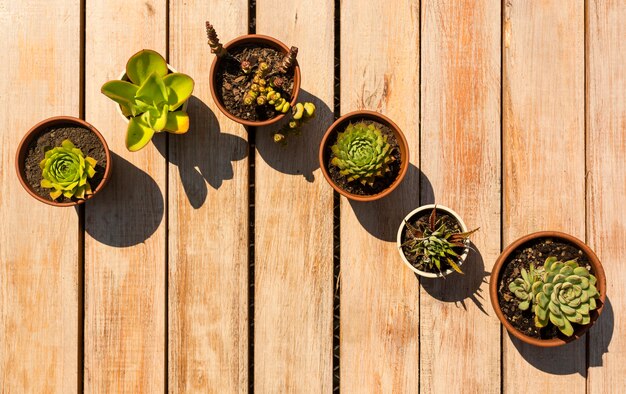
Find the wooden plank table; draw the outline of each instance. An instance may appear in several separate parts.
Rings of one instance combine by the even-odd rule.
[[[129,1],[30,0],[25,2],[0,0],[0,27],[5,64],[0,96],[4,109],[0,137],[0,393],[84,392],[315,393],[343,392],[506,393],[546,392],[622,393],[626,382],[626,277],[620,253],[626,245],[626,2],[615,0],[530,1],[396,0],[343,1],[165,0]],[[607,302],[602,317],[583,339],[558,349],[539,349],[522,344],[503,331],[488,301],[488,275],[502,248],[526,233],[548,229],[565,231],[586,241],[597,252],[607,273]],[[319,116],[286,149],[271,142],[271,128],[244,128],[222,115],[211,98],[208,74],[213,57],[206,44],[203,21],[211,19],[223,41],[256,31],[300,48],[303,98],[316,104]],[[112,180],[98,197],[78,209],[49,207],[30,198],[20,186],[13,169],[16,147],[25,132],[38,121],[56,114],[82,117],[100,130],[114,153]],[[335,117],[357,109],[377,110],[393,119],[407,135],[412,162],[403,184],[385,200],[357,204],[335,194],[322,177],[317,160],[319,140]],[[159,135],[145,149],[133,154],[124,148],[125,124],[99,87],[120,74],[129,56],[145,47],[161,52],[176,69],[194,77],[196,85],[189,107],[191,130],[185,135]],[[417,279],[396,254],[395,233],[403,216],[416,207],[434,201],[459,211],[470,228],[480,227],[464,274],[436,281]]]

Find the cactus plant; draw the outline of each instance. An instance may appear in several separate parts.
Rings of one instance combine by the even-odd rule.
[[[50,196],[54,201],[62,195],[68,198],[84,199],[86,195],[93,194],[88,179],[93,177],[95,173],[96,160],[90,157],[85,157],[81,150],[74,145],[71,141],[66,139],[59,146],[46,151],[44,159],[40,162],[40,166],[42,173],[41,188],[51,189]]]
[[[187,133],[189,126],[189,115],[180,108],[191,95],[194,85],[193,79],[187,75],[180,73],[168,73],[167,64],[161,55],[151,50],[142,50],[130,58],[126,67],[126,74],[131,81],[117,80],[109,81],[102,86],[102,93],[120,105],[123,114],[130,118],[126,138],[126,148],[131,151],[136,151],[146,146],[156,132],[166,131],[177,134]]]
[[[288,136],[300,134],[302,125],[306,123],[311,119],[315,117],[315,112],[316,108],[314,104],[309,102],[297,103],[292,109],[292,119],[279,130],[273,134],[273,140],[277,143],[286,144]]]
[[[406,239],[402,245],[402,249],[406,257],[412,261],[420,261],[425,269],[429,271],[434,271],[435,269],[441,273],[443,264],[447,263],[451,268],[460,273],[463,273],[458,265],[456,261],[460,256],[454,249],[467,248],[470,235],[477,231],[478,228],[465,232],[459,232],[445,224],[442,216],[437,220],[437,208],[434,207],[429,217],[428,221],[418,221],[415,226],[406,221],[407,233]]]
[[[348,182],[357,181],[364,185],[373,186],[376,179],[384,177],[386,173],[390,171],[389,164],[395,160],[392,154],[392,147],[387,141],[387,137],[383,135],[380,129],[372,124],[367,124],[363,122],[354,124],[350,123],[344,131],[339,133],[335,144],[331,146],[332,155],[331,164],[339,168],[341,175],[346,177]]]
[[[534,271],[534,277],[527,273],[524,278],[525,270],[522,270],[522,278],[516,278],[508,287],[521,301],[518,308],[525,310],[529,308],[529,295],[532,299],[535,326],[539,328],[545,327],[551,322],[566,336],[573,336],[574,330],[572,323],[587,325],[590,321],[590,312],[596,309],[598,305],[596,301],[599,297],[599,293],[595,286],[597,279],[584,267],[580,267],[576,261],[572,260],[564,262],[558,261],[556,257],[552,256],[546,259],[543,266]],[[531,283],[530,288],[527,283]]]

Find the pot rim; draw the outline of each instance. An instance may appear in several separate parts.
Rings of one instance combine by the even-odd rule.
[[[214,81],[216,75],[217,67],[221,59],[215,56],[211,65],[209,77],[210,77],[210,89],[212,97],[219,110],[230,119],[245,126],[260,127],[273,124],[284,118],[286,114],[280,114],[270,119],[262,121],[250,121],[239,118],[229,112],[224,106],[216,89],[216,85]],[[276,49],[280,49],[284,53],[289,53],[289,48],[284,43],[270,36],[259,34],[248,34],[237,37],[223,46],[226,49],[249,43],[266,44]],[[292,99],[290,103],[292,107],[296,104],[300,89],[301,81],[301,71],[297,59],[294,65],[294,85],[292,95]]]
[[[462,232],[468,231],[466,225],[459,214],[457,212],[446,206],[437,204],[426,204],[428,205],[423,205],[413,210],[405,216],[398,228],[396,243],[398,250],[402,260],[412,271],[421,276],[428,278],[438,278],[446,276],[454,272],[454,269],[450,268],[442,273],[436,273],[423,271],[416,268],[408,261],[402,249],[402,238],[406,222],[419,213],[426,210],[431,210],[435,207],[439,210],[444,211],[453,217],[458,222]],[[459,267],[463,265],[469,253],[469,248],[467,245],[464,252],[460,257]]]
[[[569,234],[558,231],[538,231],[526,235],[516,240],[507,246],[497,259],[492,271],[490,278],[489,290],[492,306],[500,322],[504,325],[508,332],[523,342],[540,347],[552,347],[561,346],[576,340],[581,337],[593,326],[603,310],[606,297],[606,276],[600,260],[591,248],[579,239]],[[526,243],[539,238],[557,238],[573,244],[587,255],[597,280],[597,287],[600,294],[600,305],[592,314],[590,323],[583,326],[579,326],[572,336],[566,339],[559,338],[547,339],[539,339],[527,336],[516,329],[508,321],[499,307],[498,298],[498,291],[499,275],[507,259],[517,248]]]
[[[320,143],[320,147],[318,156],[319,160],[320,168],[324,177],[334,190],[347,198],[356,201],[367,202],[380,199],[390,194],[397,188],[404,178],[408,170],[410,162],[410,156],[408,143],[405,136],[399,127],[389,118],[381,113],[369,110],[356,110],[348,113],[340,117],[327,129]],[[381,192],[373,195],[359,195],[347,192],[334,182],[330,176],[326,167],[325,158],[325,153],[327,141],[332,133],[336,132],[337,127],[343,123],[354,118],[361,118],[373,120],[386,125],[393,131],[398,141],[401,153],[401,158],[402,162],[398,175],[391,185]]]
[[[106,185],[110,178],[111,174],[111,156],[109,148],[104,138],[98,130],[91,124],[79,118],[68,116],[53,116],[45,119],[32,126],[22,139],[18,146],[15,162],[15,166],[19,181],[24,189],[34,198],[49,205],[57,207],[67,207],[80,205],[91,199]],[[24,166],[24,159],[29,145],[35,135],[56,124],[73,124],[89,130],[97,136],[101,143],[104,149],[107,162],[104,175],[100,183],[92,193],[82,200],[61,203],[46,199],[40,196],[31,189],[23,174]]]

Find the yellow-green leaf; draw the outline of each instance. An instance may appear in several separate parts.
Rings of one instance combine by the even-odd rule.
[[[154,134],[154,130],[146,124],[144,122],[141,118],[131,118],[129,122],[126,139],[126,146],[129,151],[137,151],[146,146],[149,142]]]

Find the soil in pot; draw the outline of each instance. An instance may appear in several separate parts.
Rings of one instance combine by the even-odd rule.
[[[523,312],[518,307],[519,301],[509,289],[509,283],[521,275],[521,268],[529,269],[531,262],[535,267],[542,266],[548,257],[555,256],[561,261],[576,260],[579,265],[587,269],[594,275],[592,267],[586,254],[574,245],[562,240],[550,238],[544,238],[531,241],[522,245],[513,252],[504,263],[498,281],[498,303],[504,315],[513,327],[529,337],[540,339],[566,338],[555,325],[549,324],[543,328],[536,328],[534,322],[534,315],[531,308]],[[572,322],[575,330],[580,326]]]
[[[325,148],[326,152],[325,155],[328,159],[326,164],[330,178],[342,189],[352,194],[365,196],[378,194],[384,191],[391,186],[398,176],[400,172],[401,162],[401,157],[399,143],[393,130],[384,124],[368,119],[355,119],[350,122],[354,124],[362,122],[368,125],[372,124],[381,130],[382,134],[387,137],[387,141],[391,146],[391,156],[395,159],[389,165],[390,171],[386,173],[384,177],[376,178],[372,187],[366,184],[364,185],[357,181],[348,182],[348,178],[340,174],[340,169],[331,164],[332,156],[331,148],[336,142],[339,132],[343,132],[348,125],[347,122],[342,129],[336,131],[329,135]]]
[[[409,255],[403,245],[402,249],[406,259],[417,269],[421,271],[437,274],[452,269],[452,266],[446,262],[442,262],[441,270],[439,270],[435,267],[431,268],[423,262],[421,258],[415,256]],[[447,228],[452,229],[456,233],[460,233],[462,230],[457,220],[443,211],[437,209],[436,219],[437,221],[441,220],[443,224],[445,224]],[[432,210],[429,210],[422,212],[408,220],[409,224],[416,228],[422,228],[428,226],[428,223]],[[406,241],[409,236],[409,229],[405,224],[402,239],[402,244]],[[465,248],[452,248],[460,257],[465,252]],[[461,259],[457,258],[455,262],[458,266],[462,264]]]
[[[94,177],[87,179],[93,192],[101,182],[104,176],[107,163],[105,150],[97,135],[87,129],[79,126],[67,124],[69,125],[59,125],[47,128],[38,135],[33,138],[28,147],[25,159],[24,173],[26,182],[30,185],[31,189],[38,195],[48,200],[60,203],[64,203],[76,201],[74,198],[68,198],[62,195],[54,201],[50,196],[50,189],[42,188],[40,184],[42,179],[42,171],[39,165],[44,158],[46,151],[56,147],[60,146],[63,140],[68,139],[87,156],[94,158],[98,162],[95,168],[96,172]]]
[[[265,79],[269,81],[272,76],[279,75],[277,70],[284,57],[284,53],[269,46],[262,46],[243,45],[233,48],[229,48],[229,52],[238,62],[225,56],[221,61],[216,72],[217,91],[220,96],[220,100],[228,112],[241,119],[249,121],[262,121],[271,119],[282,113],[277,112],[272,105],[255,106],[243,104],[243,97],[250,88],[255,73],[244,74],[241,70],[240,61],[248,60],[254,67],[261,59],[270,65],[270,71]],[[287,79],[280,91],[282,97],[291,103],[294,84],[294,67],[285,74],[279,74]]]

